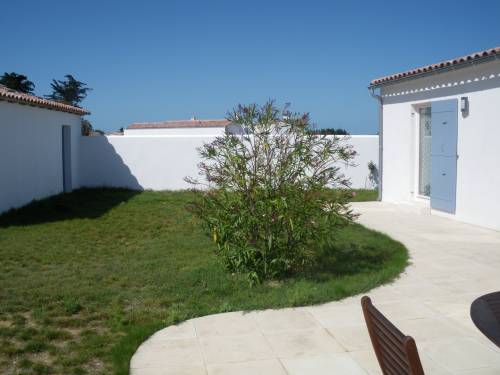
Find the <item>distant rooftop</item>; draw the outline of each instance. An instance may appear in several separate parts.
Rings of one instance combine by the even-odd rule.
[[[43,98],[34,95],[21,92],[11,89],[3,85],[0,85],[0,100],[38,107],[80,115],[85,115],[90,114],[90,112],[82,108]]]
[[[372,80],[370,86],[379,86],[405,79],[416,78],[430,73],[457,67],[469,63],[473,63],[490,59],[500,58],[500,46],[497,47],[477,52],[450,60],[444,61],[398,73]]]
[[[134,123],[127,127],[127,129],[160,129],[183,128],[210,128],[225,127],[231,124],[230,120],[222,119],[218,119],[202,120],[194,118],[187,120],[180,120],[168,121],[156,122]]]

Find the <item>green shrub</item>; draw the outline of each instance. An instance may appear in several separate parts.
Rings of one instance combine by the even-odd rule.
[[[280,278],[309,267],[314,263],[319,247],[334,240],[336,229],[350,222],[354,216],[348,205],[351,194],[349,190],[350,183],[340,171],[339,163],[350,163],[354,153],[346,138],[328,137],[312,134],[308,131],[310,123],[308,114],[292,114],[288,109],[278,110],[271,101],[262,106],[252,105],[236,107],[227,118],[244,129],[244,135],[224,135],[198,149],[203,160],[199,167],[204,181],[186,179],[197,186],[204,185],[208,190],[200,201],[194,203],[191,208],[208,227],[224,262],[231,272],[247,272],[252,281],[257,282],[267,279]],[[338,194],[323,194],[327,188],[340,188]]]
[[[379,181],[379,171],[376,164],[372,161],[371,160],[368,164],[369,174],[369,180],[372,188],[374,188],[378,189]]]

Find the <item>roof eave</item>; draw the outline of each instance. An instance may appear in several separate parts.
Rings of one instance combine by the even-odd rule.
[[[480,64],[486,62],[495,60],[500,58],[500,54],[493,54],[488,56],[484,56],[477,58],[465,61],[452,65],[441,67],[436,68],[425,72],[410,74],[404,77],[399,78],[376,83],[372,83],[367,87],[370,89],[375,89],[393,84],[397,84],[403,82],[421,78],[432,75],[442,73],[448,71],[456,70],[468,67],[472,65]]]
[[[51,110],[59,112],[63,112],[77,115],[82,116],[91,114],[91,112],[85,109],[77,107],[69,108],[54,107],[50,105],[45,105],[41,103],[32,102],[28,102],[24,100],[11,97],[6,97],[0,96],[0,101],[3,101],[23,105]]]

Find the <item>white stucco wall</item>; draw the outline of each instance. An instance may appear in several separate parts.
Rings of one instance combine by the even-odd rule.
[[[187,176],[198,177],[197,165],[200,161],[196,148],[207,142],[212,141],[216,135],[185,134],[181,135],[170,134],[89,137],[81,137],[80,132],[81,116],[34,107],[0,101],[0,212],[27,204],[35,199],[40,199],[63,192],[62,151],[62,125],[69,125],[72,129],[72,187],[112,186],[139,189],[168,190],[185,189],[191,187],[183,178]],[[372,161],[378,164],[377,155],[378,136],[352,136],[350,142],[358,153],[354,162],[357,166],[341,166],[346,175],[350,177],[355,188],[369,187],[367,162]]]
[[[125,187],[135,189],[169,190],[184,189],[191,187],[182,179],[186,176],[197,177],[197,164],[199,160],[195,149],[214,137],[176,136],[103,136],[101,137],[82,137],[81,148],[85,158],[81,158],[81,178],[85,186],[98,186]]]
[[[81,130],[80,129],[81,118],[77,115],[8,102],[0,100],[0,212],[24,205],[35,199],[39,199],[62,192],[63,188],[62,171],[62,125],[68,125],[72,127],[72,171],[73,189],[79,186],[79,164]]]
[[[384,99],[383,114],[384,133],[383,144],[384,151],[383,186],[383,200],[390,202],[410,202],[421,201],[416,197],[418,178],[418,106],[437,100],[465,97],[469,99],[469,114],[465,117],[459,112],[458,119],[458,141],[456,219],[500,230],[500,201],[498,194],[500,183],[500,61],[498,60],[383,87],[381,92]]]
[[[353,147],[357,154],[353,160],[354,166],[342,166],[343,173],[350,178],[353,188],[366,188],[371,189],[374,187],[370,184],[369,177],[368,162],[373,161],[378,168],[379,163],[378,161],[379,139],[378,135],[352,135],[348,137],[349,141],[348,141]]]
[[[83,186],[102,186],[125,187],[136,189],[171,190],[191,188],[189,184],[184,181],[185,176],[198,177],[197,165],[200,161],[196,148],[213,140],[211,136],[163,136],[157,135],[152,137],[141,136],[119,136],[81,137],[81,180]],[[344,169],[347,176],[351,177],[354,188],[369,187],[367,163],[372,160],[378,165],[378,136],[353,136],[350,142],[359,153],[354,161],[359,166],[355,167],[350,166]]]
[[[225,127],[213,127],[201,128],[162,128],[154,129],[156,128],[144,129],[130,129],[124,128],[124,136],[135,136],[142,135],[146,136],[165,135],[180,135],[203,136],[219,136],[225,134]]]

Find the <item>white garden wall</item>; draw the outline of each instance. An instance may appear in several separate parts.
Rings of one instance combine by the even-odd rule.
[[[81,134],[80,127],[81,119],[78,115],[8,102],[0,100],[0,212],[27,204],[33,200],[47,197],[62,192],[63,188],[62,155],[62,125],[71,125],[72,143],[72,172],[73,188],[78,187],[79,175],[80,138]]]
[[[203,144],[212,141],[216,135],[204,134],[187,134],[179,135],[171,134],[83,137],[80,132],[81,119],[79,115],[2,101],[0,101],[0,213],[26,204],[32,201],[63,192],[62,126],[71,126],[71,175],[73,188],[105,186],[137,189],[170,190],[186,189],[192,187],[183,180],[186,176],[197,177],[199,159],[197,148]],[[358,153],[354,162],[359,166],[341,166],[345,174],[350,177],[354,188],[370,187],[367,164],[371,161],[378,163],[378,136],[352,136],[350,142]]]
[[[186,176],[198,177],[197,165],[200,161],[196,148],[214,139],[213,136],[198,135],[160,136],[128,136],[81,137],[81,169],[80,182],[82,186],[102,186],[125,187],[136,189],[171,190],[191,188],[184,180]],[[352,136],[350,142],[358,153],[355,162],[358,166],[343,167],[346,175],[350,177],[355,188],[362,188],[369,187],[368,172],[367,164],[372,160],[378,165],[378,136]]]
[[[81,158],[81,185],[92,187],[98,186],[125,187],[133,189],[171,190],[190,188],[188,184],[182,179],[186,176],[197,177],[197,165],[199,161],[196,148],[214,137],[194,136],[142,136],[138,137],[128,136],[103,136],[99,137],[83,137],[81,145],[82,154],[86,156]]]
[[[378,162],[379,154],[379,139],[378,135],[354,135],[350,137],[349,142],[357,153],[354,162],[355,166],[351,166],[343,167],[344,174],[350,178],[352,183],[352,188],[373,188],[370,183],[368,175],[369,177],[368,162],[373,161],[378,167],[379,161]]]

